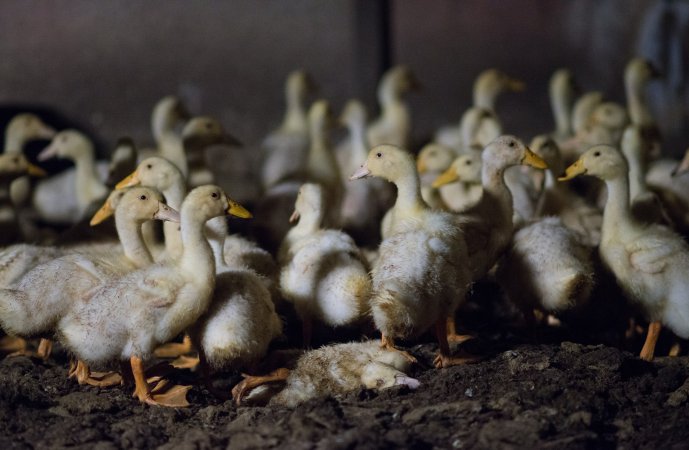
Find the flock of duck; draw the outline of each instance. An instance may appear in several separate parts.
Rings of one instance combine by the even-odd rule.
[[[190,117],[179,98],[165,97],[153,108],[152,127],[156,148],[138,150],[130,138],[119,141],[109,162],[96,161],[91,140],[78,130],[55,131],[32,114],[18,114],[6,128],[5,152],[0,157],[0,240],[0,326],[6,334],[1,343],[4,351],[48,358],[55,339],[72,355],[69,375],[81,383],[102,387],[133,382],[138,400],[153,405],[186,406],[188,386],[173,385],[162,367],[145,368],[155,358],[171,358],[176,369],[196,367],[213,392],[212,373],[221,369],[249,372],[232,390],[233,400],[292,405],[321,394],[404,385],[414,390],[420,383],[406,374],[416,358],[395,345],[431,331],[438,341],[437,368],[478,361],[482,357],[450,347],[471,337],[458,334],[454,316],[476,280],[494,279],[530,324],[587,304],[600,273],[594,273],[593,252],[597,249],[607,270],[650,324],[640,357],[651,361],[662,325],[681,338],[689,338],[689,249],[682,236],[689,228],[689,180],[681,176],[689,162],[661,158],[661,139],[645,101],[645,87],[656,74],[648,62],[636,57],[625,67],[626,106],[605,99],[600,91],[577,96],[572,72],[561,68],[552,75],[549,89],[556,129],[533,138],[529,145],[504,131],[495,107],[500,93],[523,91],[524,84],[493,68],[480,73],[474,85],[474,102],[456,126],[443,127],[415,158],[410,149],[411,115],[404,96],[419,83],[407,66],[393,67],[382,78],[377,92],[382,114],[369,123],[364,105],[355,99],[346,103],[340,121],[349,134],[335,147],[328,137],[334,122],[328,101],[318,100],[305,108],[314,83],[304,71],[290,73],[286,85],[286,111],[283,123],[264,140],[259,178],[262,196],[256,201],[251,229],[260,244],[228,231],[227,215],[248,219],[253,215],[217,186],[204,155],[210,145],[239,145],[213,117]],[[295,354],[290,361],[259,373],[272,341],[283,334],[283,320],[276,311],[290,304],[300,320],[304,347],[310,347],[314,326],[365,327],[373,322],[382,339],[330,345]],[[46,173],[22,154],[26,142],[39,139],[52,140],[36,159],[68,158],[75,167],[43,180]],[[100,223],[113,216],[118,240],[107,231]],[[64,234],[55,234],[46,224],[70,225]],[[35,353],[23,339],[42,338]],[[575,185],[565,182],[581,175],[591,175]],[[90,368],[111,369],[119,362],[118,371],[98,372]]]

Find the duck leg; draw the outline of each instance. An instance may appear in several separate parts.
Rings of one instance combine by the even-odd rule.
[[[26,341],[19,338],[15,338],[21,341],[24,341],[24,345],[17,350],[7,355],[8,357],[23,356],[27,356],[33,358],[37,358],[46,361],[49,357],[51,353],[52,349],[52,341],[42,338],[40,340],[38,348],[35,352],[27,348]]]
[[[447,341],[455,343],[461,343],[465,342],[474,338],[474,335],[461,335],[457,334],[456,327],[456,320],[453,314],[447,317]]]
[[[130,361],[135,384],[135,389],[133,396],[137,397],[140,402],[155,405],[173,407],[185,407],[190,405],[186,399],[186,394],[191,386],[169,386],[167,383],[159,382],[154,393],[147,382],[142,360],[136,356],[131,356]]]
[[[250,392],[253,389],[264,384],[278,382],[282,382],[286,380],[290,371],[286,368],[280,368],[264,376],[254,376],[243,374],[244,379],[236,385],[232,390],[232,395],[237,405],[239,406],[244,396]]]
[[[660,322],[656,321],[649,324],[648,329],[647,336],[643,347],[640,354],[640,358],[647,361],[653,361],[655,347],[662,327]]]
[[[154,351],[154,355],[159,358],[176,358],[180,356],[191,352],[193,348],[191,340],[188,334],[185,333],[182,343],[172,342],[164,344],[158,347]]]
[[[442,368],[457,365],[479,362],[482,358],[469,354],[461,349],[454,355],[452,355],[447,338],[447,322],[444,318],[437,321],[435,329],[437,338],[439,345],[439,353],[434,360],[434,364],[436,368]]]
[[[87,364],[81,360],[77,360],[75,365],[72,360],[70,363],[70,369],[69,378],[76,378],[79,385],[87,384],[92,386],[101,387],[108,387],[122,384],[122,376],[116,372],[91,372]]]
[[[409,353],[405,351],[399,349],[395,347],[394,340],[384,334],[381,334],[381,343],[380,347],[385,349],[389,351],[393,351],[401,354],[412,363],[417,363],[417,359]]]
[[[27,342],[23,339],[18,337],[8,336],[3,336],[0,340],[0,352],[7,353],[18,354],[26,351],[27,346]]]

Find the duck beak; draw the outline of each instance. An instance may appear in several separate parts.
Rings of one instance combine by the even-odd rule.
[[[55,136],[56,132],[57,131],[53,128],[45,124],[42,124],[38,130],[37,135],[36,133],[37,138],[42,139],[51,139]]]
[[[226,211],[228,214],[237,217],[247,219],[254,217],[251,213],[238,203],[232,200],[228,199],[228,207]]]
[[[540,157],[532,151],[526,147],[525,153],[521,161],[521,165],[522,164],[528,165],[537,169],[547,169],[547,163]]]
[[[367,167],[365,163],[364,163],[351,175],[349,179],[350,181],[358,179],[365,178],[371,176],[371,172]]]
[[[300,217],[300,213],[296,210],[294,210],[289,219],[289,223],[294,223],[298,221]]]
[[[33,164],[29,163],[27,167],[27,172],[30,176],[39,177],[43,177],[47,176],[47,172],[43,169],[40,167]]]
[[[459,177],[455,168],[452,166],[449,168],[434,180],[431,186],[436,189],[444,185],[452,183],[459,180]]]
[[[423,159],[417,159],[417,172],[420,174],[424,174],[427,170],[427,165],[425,160]]]
[[[571,179],[579,175],[586,174],[587,170],[583,164],[583,160],[579,159],[567,168],[564,176],[558,178],[559,181],[566,181]]]
[[[526,86],[526,85],[523,81],[516,79],[510,78],[507,82],[507,87],[509,91],[514,92],[521,92],[525,90]]]
[[[153,216],[154,220],[168,221],[176,223],[180,223],[180,215],[178,211],[161,202],[158,202],[158,209]]]
[[[128,187],[134,186],[140,184],[140,180],[138,176],[138,171],[135,171],[126,177],[115,185],[115,189],[119,190]]]
[[[111,201],[107,200],[98,211],[94,215],[89,222],[90,226],[94,226],[100,224],[108,218],[113,215],[114,211],[110,202]]]
[[[48,160],[57,156],[58,152],[58,146],[55,144],[50,144],[49,146],[44,149],[38,154],[37,159],[40,163],[41,162]]]

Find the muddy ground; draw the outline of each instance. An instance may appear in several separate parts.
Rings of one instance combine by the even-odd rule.
[[[406,347],[421,360],[411,373],[423,383],[416,392],[403,387],[377,392],[362,389],[344,396],[311,401],[296,409],[236,406],[230,401],[219,400],[198,384],[196,374],[185,370],[176,373],[176,382],[194,385],[188,397],[193,407],[177,410],[139,405],[124,388],[101,389],[78,385],[67,377],[67,355],[58,349],[47,363],[17,356],[0,362],[0,448],[176,448],[193,449],[310,448],[333,449],[368,448],[683,448],[689,447],[689,357],[660,357],[650,364],[635,357],[644,336],[619,340],[627,319],[607,302],[583,319],[570,321],[559,327],[541,327],[533,331],[506,324],[507,316],[494,313],[498,306],[482,300],[468,305],[461,316],[478,330],[478,338],[465,344],[468,351],[484,354],[487,359],[477,364],[437,370],[430,367],[437,346],[431,339]],[[236,373],[219,374],[216,386],[229,388],[239,379]],[[666,354],[673,337],[665,334],[658,347],[658,355]],[[493,287],[478,286],[474,297],[488,297]]]

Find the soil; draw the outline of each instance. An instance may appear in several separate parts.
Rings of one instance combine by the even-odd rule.
[[[487,356],[480,363],[438,370],[431,367],[436,345],[431,339],[406,346],[421,362],[409,373],[422,383],[416,392],[402,386],[378,392],[362,389],[340,397],[329,397],[308,402],[295,409],[235,405],[211,395],[189,370],[175,372],[175,382],[194,385],[187,396],[192,406],[183,410],[141,405],[130,396],[131,388],[102,389],[78,385],[67,377],[67,355],[58,348],[47,362],[21,357],[5,358],[0,364],[0,448],[172,448],[194,449],[217,448],[240,449],[264,448],[329,449],[373,448],[687,448],[689,441],[689,360],[686,356],[657,358],[652,364],[636,358],[644,337],[638,333],[629,340],[620,340],[627,318],[612,301],[599,301],[582,318],[565,321],[562,326],[526,330],[514,321],[513,310],[496,300],[494,284],[477,285],[473,300],[460,313],[461,322],[478,330],[478,338],[464,344],[468,351]],[[240,379],[237,373],[218,374],[215,386],[228,390]],[[666,354],[673,337],[663,335],[656,354]],[[322,342],[333,335],[327,330],[315,337]],[[289,341],[278,344],[283,347],[294,346]]]

